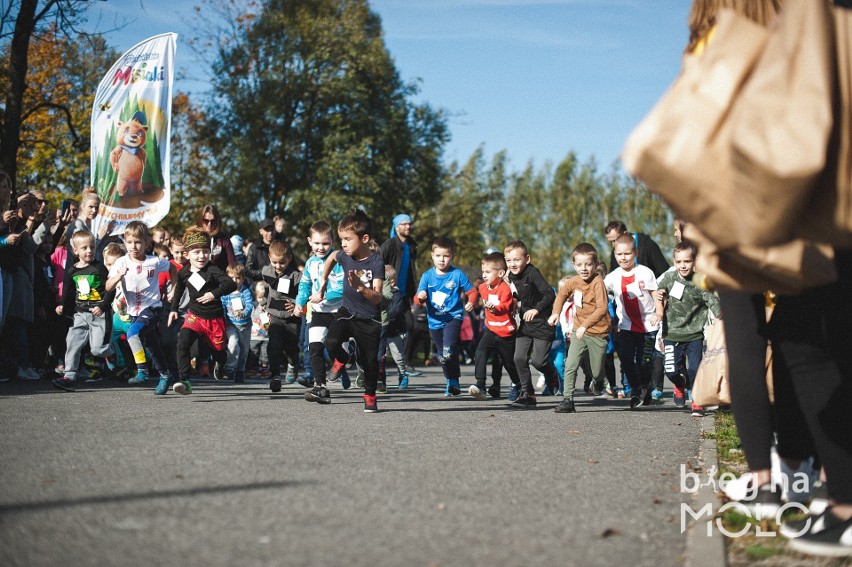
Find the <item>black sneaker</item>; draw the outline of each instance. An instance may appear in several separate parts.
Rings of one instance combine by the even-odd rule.
[[[312,388],[316,385],[315,384],[314,380],[306,377],[301,377],[297,378],[296,383],[306,388]]]
[[[633,394],[630,398],[630,409],[632,410],[642,406],[642,399],[638,396]]]
[[[386,394],[387,392],[387,386],[385,381],[378,381],[377,384],[376,391],[379,393]]]
[[[557,413],[576,413],[576,410],[573,401],[565,399],[563,399],[559,406],[556,407],[554,411]]]
[[[781,508],[782,504],[781,496],[782,488],[779,486],[773,486],[772,482],[768,482],[758,488],[756,492],[750,489],[748,496],[739,502],[748,509],[752,518],[757,520],[772,519],[776,518],[778,512]]]
[[[819,480],[814,482],[809,505],[808,510],[811,515],[816,516],[821,515],[827,508],[829,504],[827,499],[829,499],[826,482]]]
[[[517,407],[527,409],[533,409],[536,407],[537,403],[535,396],[524,392],[512,403],[512,407]]]
[[[52,385],[58,389],[64,390],[70,392],[76,392],[75,381],[67,378],[63,376],[52,380]]]
[[[325,386],[317,385],[310,390],[305,392],[304,396],[307,401],[314,402],[321,404],[329,404],[331,403],[329,390]]]
[[[487,391],[488,391],[489,396],[494,399],[498,399],[501,397],[500,386],[496,385],[493,385],[488,387]]]
[[[842,521],[834,515],[830,506],[824,513],[819,516],[807,518],[812,521],[807,527],[799,530],[800,535],[788,540],[789,548],[801,553],[830,557],[852,557],[852,518]]]
[[[281,392],[281,380],[279,375],[275,375],[270,381],[270,390],[274,393]]]

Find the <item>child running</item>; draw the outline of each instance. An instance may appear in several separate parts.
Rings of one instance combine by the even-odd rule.
[[[109,340],[109,329],[112,316],[110,307],[114,294],[106,292],[106,282],[108,278],[108,271],[102,263],[94,259],[96,242],[93,233],[86,231],[76,231],[72,237],[72,249],[78,260],[67,270],[62,304],[56,308],[57,315],[70,314],[73,308],[73,324],[67,333],[64,375],[51,381],[56,388],[73,392],[82,349],[88,343],[93,356],[105,358],[111,371],[114,367],[113,357],[114,352]]]
[[[192,387],[188,378],[192,372],[190,351],[192,343],[204,338],[211,349],[211,354],[215,362],[214,376],[218,381],[224,377],[227,354],[225,347],[225,323],[221,297],[231,293],[237,289],[237,283],[218,267],[210,263],[210,247],[211,239],[209,233],[198,227],[190,227],[184,235],[183,244],[189,263],[178,272],[175,280],[175,288],[168,323],[172,324],[179,318],[179,306],[184,290],[188,290],[189,302],[184,322],[178,335],[177,354],[179,369],[179,380],[174,384],[173,391],[184,395],[192,393]]]
[[[252,323],[253,300],[251,292],[245,284],[245,267],[236,261],[228,266],[226,273],[238,287],[235,291],[220,298],[227,317],[226,322],[227,351],[226,376],[236,383],[243,383],[245,379],[245,370],[250,350]]]
[[[674,269],[663,274],[658,281],[658,289],[663,291],[663,300],[657,300],[656,315],[663,320],[663,328],[665,367],[665,373],[674,386],[674,402],[677,407],[684,407],[688,393],[683,390],[691,391],[694,385],[695,377],[703,355],[704,327],[708,321],[708,310],[718,319],[721,314],[719,301],[715,294],[700,289],[694,285],[693,280],[696,251],[695,247],[689,240],[677,243],[674,249]],[[693,402],[691,408],[693,416],[703,416],[703,408]],[[681,372],[686,362],[687,380],[685,383]]]
[[[342,305],[328,331],[325,344],[332,358],[344,364],[350,359],[343,345],[353,338],[357,344],[358,365],[365,373],[364,413],[377,413],[376,389],[379,376],[378,367],[378,352],[381,330],[381,305],[385,265],[382,256],[370,247],[372,229],[371,220],[361,209],[352,209],[338,224],[338,233],[341,243],[341,250],[330,255],[325,264],[319,291],[313,298],[320,302],[327,292],[328,280],[335,267],[339,264],[344,274]],[[304,395],[306,400],[323,404],[330,404],[330,395],[325,383],[315,377],[316,385]],[[342,371],[342,366],[333,368],[327,379],[331,382],[336,372]]]
[[[460,369],[458,355],[460,331],[465,312],[471,312],[479,295],[464,273],[452,265],[455,251],[455,244],[450,238],[440,237],[433,240],[431,256],[434,266],[423,274],[414,301],[420,305],[426,305],[429,328],[445,378],[445,396],[460,396]]]
[[[301,274],[294,265],[292,251],[288,243],[277,239],[269,245],[268,252],[270,263],[261,269],[262,280],[268,285],[267,313],[269,317],[268,342],[268,352],[271,377],[270,386],[271,392],[281,392],[281,368],[286,365],[286,382],[291,383],[296,382],[299,351],[300,318],[295,314],[295,305]]]
[[[127,254],[116,260],[109,273],[109,278],[106,283],[106,291],[113,291],[121,283],[127,305],[127,313],[130,317],[130,325],[126,334],[137,368],[137,374],[127,382],[132,385],[144,385],[148,383],[146,349],[151,355],[160,379],[154,393],[158,395],[164,395],[168,389],[170,378],[166,359],[158,335],[158,326],[162,305],[159,286],[159,273],[170,271],[170,278],[173,282],[176,277],[175,268],[167,261],[145,253],[150,241],[147,225],[139,221],[132,221],[125,228],[124,237]]]
[[[307,241],[313,253],[305,264],[295,303],[294,315],[310,317],[308,332],[308,347],[314,384],[326,383],[325,342],[328,330],[335,318],[335,314],[343,303],[343,274],[340,265],[335,265],[329,276],[326,293],[322,300],[314,302],[313,299],[319,299],[319,293],[326,261],[333,253],[333,234],[331,225],[324,221],[318,221],[311,226]],[[340,376],[340,368],[342,364],[338,367],[335,376]],[[310,299],[311,303],[309,313],[306,307]],[[308,381],[302,385],[311,386]]]
[[[567,299],[571,296],[574,305],[573,326],[565,363],[563,399],[559,406],[554,410],[558,413],[575,413],[574,394],[577,372],[584,354],[588,355],[595,396],[600,396],[605,389],[604,374],[604,366],[610,322],[608,311],[608,298],[605,286],[596,269],[598,261],[597,252],[594,246],[585,242],[576,246],[572,253],[573,266],[577,274],[562,285],[558,291],[548,323],[553,327],[558,323],[561,310]]]
[[[518,303],[518,315],[521,320],[517,335],[514,362],[518,372],[522,392],[510,392],[509,400],[513,402],[513,407],[524,408],[535,408],[537,403],[530,368],[530,364],[544,375],[547,383],[554,392],[559,389],[558,374],[549,359],[550,351],[555,332],[547,321],[552,309],[555,293],[550,285],[536,267],[532,265],[526,244],[521,240],[509,242],[503,250],[509,272],[509,284]]]
[[[657,289],[657,282],[653,271],[647,267],[636,263],[636,246],[633,236],[629,233],[618,236],[614,242],[614,253],[618,268],[607,275],[604,281],[607,290],[613,294],[616,302],[616,312],[619,323],[619,342],[618,353],[622,368],[627,376],[631,391],[630,409],[651,404],[651,381],[652,363],[655,350],[654,344],[660,319],[656,314],[656,307],[651,292]]]
[[[490,356],[498,356],[506,368],[514,388],[519,391],[520,381],[514,361],[516,327],[512,313],[514,304],[510,286],[504,280],[507,269],[505,258],[502,253],[494,252],[484,256],[481,265],[483,282],[479,287],[479,295],[483,301],[485,313],[485,328],[475,353],[475,384],[470,386],[469,394],[478,400],[485,400],[487,364]],[[492,386],[488,388],[488,394],[495,399],[500,398],[500,374],[496,374]]]

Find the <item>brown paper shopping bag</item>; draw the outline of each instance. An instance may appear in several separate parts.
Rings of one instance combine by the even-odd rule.
[[[739,245],[764,247],[785,243],[792,239],[797,224],[826,167],[826,158],[834,117],[832,100],[835,80],[833,11],[826,0],[786,0],[781,17],[770,27],[770,34],[761,56],[733,105],[729,119],[731,123],[730,158],[734,199],[730,204],[741,221],[734,224]]]
[[[711,406],[730,405],[731,401],[728,379],[728,357],[724,334],[724,324],[722,320],[716,320],[706,331],[705,350],[696,375],[692,391],[692,396],[694,403],[702,407]]]
[[[719,12],[713,39],[701,55],[685,54],[681,74],[657,104],[629,136],[622,157],[626,169],[645,183],[651,191],[661,196],[676,214],[698,227],[722,249],[735,246],[737,231],[736,199],[732,193],[730,157],[731,124],[729,117],[739,94],[764,50],[769,34],[765,28],[729,10]]]

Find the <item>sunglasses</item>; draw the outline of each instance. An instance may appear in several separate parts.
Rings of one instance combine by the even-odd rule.
[[[205,218],[201,220],[203,224],[214,224],[217,222],[215,218],[209,218],[211,219]]]

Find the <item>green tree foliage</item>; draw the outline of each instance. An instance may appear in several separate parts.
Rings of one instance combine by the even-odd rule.
[[[50,142],[61,146],[57,139],[68,134],[73,140],[73,147],[60,147],[57,154],[69,151],[78,155],[87,141],[79,136],[80,120],[77,106],[62,97],[84,98],[87,90],[79,88],[88,80],[87,71],[109,53],[102,41],[99,45],[96,40],[86,46],[75,45],[86,36],[77,32],[75,26],[83,21],[83,15],[89,0],[10,0],[0,3],[0,97],[0,167],[10,175],[14,186],[18,183],[19,149],[24,148],[23,160],[32,159],[33,143],[48,144],[46,139],[32,137],[33,132],[51,135]],[[52,115],[55,130],[49,133],[37,128],[25,131],[28,120],[47,109]],[[54,87],[43,90],[33,89],[34,78],[30,68],[33,64],[36,72],[45,70],[40,86],[54,82]],[[38,52],[41,60],[31,60],[31,47],[40,41],[56,42],[56,46],[48,46]],[[50,59],[57,53],[53,47],[68,56],[59,61]],[[29,169],[26,183],[33,184],[33,169]],[[73,89],[63,88],[66,81],[73,83]],[[75,54],[74,48],[82,50]]]
[[[192,101],[188,93],[178,92],[173,96],[172,111],[170,180],[171,188],[171,201],[169,213],[159,224],[174,234],[182,235],[187,228],[195,224],[197,214],[204,205],[211,203],[216,204],[223,216],[229,233],[236,233],[249,227],[249,210],[226,199],[212,198],[212,173],[217,167],[217,161],[209,145],[207,121],[204,111]]]
[[[262,210],[268,216],[281,213],[288,221],[288,231],[302,242],[310,224],[321,217],[334,221],[352,206],[362,206],[373,218],[378,233],[383,236],[396,212],[420,210],[440,199],[442,171],[440,156],[448,135],[443,115],[427,106],[409,102],[418,89],[402,83],[383,41],[380,18],[370,10],[365,0],[267,0],[258,5],[213,0],[221,13],[230,13],[233,26],[217,28],[195,43],[201,49],[216,49],[212,79],[214,96],[207,110],[213,152],[222,160],[213,187],[220,200],[242,204],[242,211]]]
[[[521,171],[511,172],[506,151],[497,152],[487,168],[481,147],[462,167],[455,163],[450,165],[443,199],[433,208],[422,211],[416,223],[417,235],[425,239],[440,235],[454,237],[459,245],[457,265],[477,268],[485,248],[494,247],[501,251],[506,242],[517,239],[524,240],[530,251],[533,262],[554,286],[562,276],[572,273],[571,251],[576,244],[586,241],[596,245],[602,261],[608,262],[610,246],[604,235],[604,227],[610,220],[621,220],[632,230],[650,234],[665,251],[671,249],[675,240],[670,236],[671,214],[663,203],[615,165],[606,174],[601,174],[594,159],[581,163],[572,151],[554,168],[549,162],[538,168],[530,162]],[[429,266],[428,247],[424,247],[419,266]]]
[[[117,52],[109,48],[101,36],[79,36],[71,38],[52,27],[32,36],[29,45],[27,81],[23,101],[25,111],[21,118],[19,146],[17,156],[17,181],[21,190],[38,188],[51,193],[76,194],[89,183],[89,126],[95,90],[104,73],[118,56]]]

